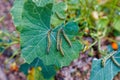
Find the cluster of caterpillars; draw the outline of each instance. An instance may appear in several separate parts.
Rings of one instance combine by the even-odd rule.
[[[72,44],[70,40],[66,34],[63,28],[60,28],[57,32],[56,40],[57,42],[57,50],[60,51],[61,55],[64,56],[64,52],[62,48],[62,40],[61,33],[71,48]],[[50,51],[51,44],[52,42],[51,41],[50,34],[52,30],[49,30],[47,36],[48,43],[47,48],[47,53],[51,52]]]
[[[106,62],[110,57],[111,59],[114,63],[115,64],[119,67],[120,67],[120,65],[116,60],[114,57],[114,54],[118,51],[113,51],[113,52],[109,54],[102,59],[102,67],[105,67]]]

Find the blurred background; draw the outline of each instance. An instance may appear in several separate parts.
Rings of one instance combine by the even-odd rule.
[[[20,58],[20,46],[19,33],[17,32],[12,20],[10,12],[10,10],[13,5],[14,0],[0,0],[0,80],[27,80],[27,76],[23,74],[23,73],[19,71],[19,68],[22,63],[24,63],[24,60]],[[89,50],[84,53],[86,54],[81,54],[81,56],[77,59],[73,61],[70,65],[71,66],[64,67],[59,71],[57,73],[55,77],[56,80],[89,80],[91,65],[92,60],[95,59],[99,59],[100,57],[100,55],[96,55],[96,52],[93,53],[95,54],[87,54],[90,52]],[[105,48],[108,42],[106,39],[103,39],[102,42],[102,48]],[[83,38],[84,39],[88,41],[92,42],[93,39],[88,36]],[[114,80],[120,80],[120,74],[118,73],[119,74],[115,76]],[[93,17],[97,19],[99,17],[95,16],[97,15],[97,12],[93,12]],[[116,36],[118,37],[114,37],[114,39],[120,41],[120,36]],[[101,4],[104,4],[106,0],[97,0],[101,2]],[[72,13],[71,15],[73,16]],[[117,34],[119,33],[118,31]],[[102,13],[101,14],[102,16]]]
[[[23,60],[21,58],[20,60],[19,53],[20,55],[19,40],[19,34],[16,30],[14,25],[12,19],[11,20],[10,10],[13,4],[14,0],[0,0],[0,80],[26,80],[26,76],[23,73],[19,72],[19,67],[22,62],[23,64]]]

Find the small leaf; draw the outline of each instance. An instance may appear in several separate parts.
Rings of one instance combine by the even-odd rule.
[[[27,80],[48,80],[44,78],[38,68],[31,68],[29,71],[28,75],[27,76]]]
[[[53,12],[57,14],[57,16],[61,19],[65,19],[66,15],[65,14],[66,9],[67,11],[67,6],[64,2],[61,2],[54,4],[53,8]]]
[[[120,32],[120,17],[116,18],[115,17],[113,24],[113,28],[118,31]]]
[[[65,21],[66,15],[67,5],[63,2],[58,2],[60,3],[55,3],[53,6],[52,12],[53,10],[53,15],[51,17],[51,23],[54,27],[59,25]]]
[[[30,64],[26,63],[21,65],[20,70],[20,71],[24,72],[24,74],[28,75],[28,70],[31,68],[37,68],[37,70],[40,66],[41,68],[42,69],[37,71],[39,71],[39,74],[44,75],[42,76],[46,79],[50,78],[56,74],[56,73],[55,69],[53,65],[48,66],[44,65],[42,61],[38,58],[37,58]]]
[[[51,17],[51,24],[53,27],[53,28],[57,26],[57,25],[61,25],[62,22],[63,24],[64,20],[63,19],[59,19],[57,15],[55,14],[54,13]]]
[[[102,18],[98,20],[96,24],[97,24],[98,29],[101,30],[102,28],[102,30],[106,27],[107,27],[109,21],[108,18]]]
[[[15,16],[15,17],[12,16],[13,21],[14,19],[14,24],[16,27],[21,25],[22,23],[22,16],[24,4],[26,0],[15,0],[14,3],[14,7],[12,7],[11,12],[11,14]]]

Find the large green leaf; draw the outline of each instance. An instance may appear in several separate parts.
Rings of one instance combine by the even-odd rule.
[[[97,60],[93,60],[92,64],[92,68],[91,73],[90,80],[113,80],[114,76],[117,75],[118,72],[120,72],[120,67],[117,66],[111,59],[112,58],[108,59],[105,65],[105,67],[102,67],[101,64],[101,59]],[[116,52],[114,56],[116,61],[119,63],[120,63],[120,47],[119,45],[119,50]],[[108,50],[110,51],[108,52],[112,52],[113,51],[111,47],[109,46]]]
[[[56,35],[58,30],[62,27],[65,31],[67,36],[72,40],[72,38],[76,35],[77,35],[79,29],[75,22],[70,22],[65,25],[63,24],[57,27],[55,28],[57,29],[52,29],[50,37],[51,37],[51,41],[52,43],[49,54],[46,53],[47,43],[48,43],[47,36],[48,31],[52,28],[50,26],[50,22],[52,11],[52,4],[47,4],[47,5],[43,7],[38,7],[34,2],[33,4],[32,0],[26,0],[25,4],[24,2],[24,7],[22,7],[19,9],[23,8],[22,11],[22,21],[21,21],[19,26],[17,26],[17,29],[20,33],[21,45],[22,53],[22,57],[27,61],[25,62],[30,63],[37,57],[38,57],[42,60],[45,65],[49,65],[54,64],[60,67],[69,65],[72,60],[76,58],[78,58],[80,50],[82,49],[82,45],[78,42],[80,41],[72,41],[72,47],[69,47],[68,43],[66,41],[62,35],[62,39],[63,40],[62,47],[65,54],[64,53],[64,58],[58,50],[57,52],[56,45]],[[13,17],[15,24],[16,22],[14,18],[17,16],[13,14],[17,13],[13,7],[12,12]],[[15,3],[18,4],[20,3]],[[17,11],[19,11],[18,9]]]
[[[52,65],[48,66],[44,65],[44,63],[38,58],[36,58],[31,64],[25,63],[21,65],[20,70],[20,71],[24,72],[24,74],[28,75],[28,70],[33,67],[34,68],[36,68],[41,67],[42,69],[43,70],[39,71],[39,74],[43,75],[45,79],[49,79],[50,78],[56,74],[55,67]]]

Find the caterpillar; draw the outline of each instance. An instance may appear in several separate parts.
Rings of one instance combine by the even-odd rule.
[[[113,51],[113,52],[109,54],[103,58],[101,64],[102,62],[102,67],[104,67],[107,60],[113,56],[116,52],[117,51]]]
[[[115,65],[116,64],[119,68],[120,66],[120,65],[115,59],[113,55],[111,58]]]
[[[64,30],[62,28],[62,32],[65,39],[68,43],[71,48],[72,44],[67,35],[66,35]]]
[[[59,50],[59,48],[60,42],[59,44],[60,40],[60,36],[61,30],[60,28],[57,33],[57,50]]]
[[[59,46],[60,52],[62,55],[63,56],[64,56],[64,52],[62,48],[62,37],[60,40],[60,45]]]
[[[51,41],[50,36],[51,30],[49,30],[47,34],[48,43],[47,48],[47,53],[49,53],[51,45]]]

